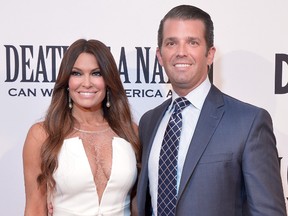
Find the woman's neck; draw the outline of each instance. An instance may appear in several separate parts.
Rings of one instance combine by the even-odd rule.
[[[93,111],[86,111],[75,109],[73,108],[72,114],[73,116],[77,121],[79,125],[80,126],[90,128],[101,127],[107,125],[108,123],[104,117],[102,109],[97,110]]]

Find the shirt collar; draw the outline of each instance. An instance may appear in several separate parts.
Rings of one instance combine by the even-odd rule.
[[[185,96],[195,108],[201,110],[204,103],[206,97],[211,87],[211,84],[209,80],[208,75],[205,80],[197,87]],[[169,110],[171,111],[173,102],[173,101],[180,96],[175,92],[176,91],[172,90],[172,101],[168,109]]]

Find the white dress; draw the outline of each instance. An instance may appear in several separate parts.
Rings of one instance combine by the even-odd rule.
[[[56,182],[56,191],[47,199],[52,202],[53,208],[53,216],[94,216],[98,215],[109,216],[125,216],[130,215],[130,195],[131,189],[135,182],[137,176],[136,159],[135,154],[130,143],[123,139],[118,137],[114,137],[112,143],[112,166],[110,178],[104,191],[102,196],[101,203],[99,203],[96,187],[90,167],[81,139],[77,137],[65,139],[58,158],[58,167],[53,176]]]

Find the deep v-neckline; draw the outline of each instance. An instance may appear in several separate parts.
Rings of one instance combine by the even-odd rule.
[[[82,141],[79,137],[76,136],[65,139],[58,156],[59,164],[53,175],[56,182],[56,189],[46,198],[51,201],[55,212],[55,216],[68,215],[97,215],[101,214],[116,215],[130,215],[130,195],[131,189],[135,183],[137,176],[136,158],[135,153],[130,143],[124,139],[116,136],[113,139],[112,145],[113,149],[113,156],[111,172],[111,176],[103,193],[101,202],[99,199],[89,164]]]
[[[115,137],[112,137],[111,150],[112,148],[111,157],[111,169],[110,176],[104,189],[100,200],[99,195],[100,194],[98,194],[96,182],[94,181],[94,177],[92,169],[90,165],[90,163],[87,155],[85,149],[82,139],[79,137],[77,138],[80,140],[82,149],[84,151],[82,151],[85,156],[86,165],[88,166],[89,170],[90,177],[94,184],[95,193],[97,198],[97,202],[100,208],[102,203],[105,202],[105,193],[109,188],[110,183],[112,178],[113,178],[113,173],[114,168],[113,167],[115,166],[114,159],[114,147]],[[104,201],[103,200],[104,197]]]

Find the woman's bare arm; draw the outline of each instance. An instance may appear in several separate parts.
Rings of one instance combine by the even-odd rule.
[[[39,187],[37,181],[37,177],[40,173],[40,164],[41,166],[40,153],[41,147],[46,138],[46,134],[43,128],[40,123],[35,123],[30,129],[28,133],[24,144],[23,151],[24,180],[25,184],[26,203],[25,208],[25,216],[47,216],[47,202],[46,185]]]

